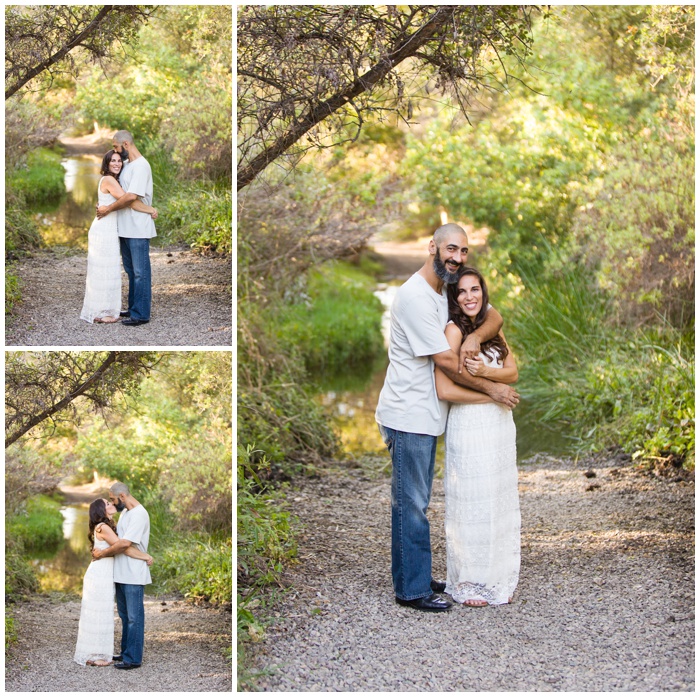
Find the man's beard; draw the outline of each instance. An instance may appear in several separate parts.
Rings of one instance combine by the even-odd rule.
[[[126,507],[124,502],[120,501],[119,501],[115,504],[114,504],[117,511],[118,512],[122,512]]]
[[[445,283],[450,284],[456,283],[459,279],[459,272],[462,267],[461,263],[454,273],[449,272],[446,266],[442,261],[440,256],[439,248],[437,248],[433,264],[434,271],[438,277]]]

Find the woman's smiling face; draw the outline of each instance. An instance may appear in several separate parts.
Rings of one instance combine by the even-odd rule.
[[[459,279],[458,286],[457,301],[463,313],[471,318],[475,318],[481,309],[483,302],[483,292],[478,277],[470,274],[466,274]]]
[[[109,171],[114,174],[119,174],[123,166],[123,163],[121,157],[118,153],[114,153],[111,158],[109,164]]]

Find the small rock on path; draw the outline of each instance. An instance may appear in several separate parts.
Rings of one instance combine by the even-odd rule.
[[[185,246],[151,247],[152,283],[152,315],[149,323],[134,327],[112,324],[90,324],[80,319],[85,290],[86,254],[73,251],[40,250],[20,259],[15,268],[22,286],[22,300],[6,323],[6,346],[98,346],[113,347],[146,346],[232,346],[232,264],[230,258],[197,255]],[[122,309],[127,307],[128,278],[122,271]]]
[[[519,479],[522,519],[522,560],[520,580],[513,605],[483,608],[453,607],[448,613],[428,614],[395,604],[390,574],[390,479],[366,477],[361,471],[347,471],[297,483],[298,489],[289,493],[290,508],[304,526],[299,541],[300,564],[289,568],[285,580],[294,588],[283,598],[264,640],[250,648],[258,670],[273,669],[272,674],[259,677],[256,685],[264,691],[492,691],[641,691],[694,691],[694,482],[675,482],[644,475],[631,467],[616,467],[613,461],[578,462],[541,456],[521,466]],[[436,480],[429,514],[432,532],[434,576],[445,579],[443,482]]]
[[[73,662],[80,612],[80,600],[61,601],[38,595],[30,601],[6,608],[6,612],[14,617],[19,633],[19,642],[13,645],[5,661],[5,692],[232,692],[231,662],[223,654],[224,647],[231,647],[231,614],[228,610],[197,607],[180,600],[164,599],[145,596],[145,637],[144,658],[141,668],[128,671],[118,670],[111,666],[99,668],[79,665]],[[115,612],[115,648],[120,645],[121,622]]]

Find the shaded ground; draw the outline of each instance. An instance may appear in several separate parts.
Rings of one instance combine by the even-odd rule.
[[[72,662],[80,615],[80,600],[63,601],[39,596],[29,602],[9,607],[5,612],[15,618],[20,640],[12,648],[5,661],[5,692],[101,692],[118,690],[124,692],[228,692],[232,690],[231,661],[223,656],[223,648],[231,646],[231,611],[195,607],[180,600],[147,596],[145,601],[146,625],[144,660],[141,668],[129,671],[117,670],[111,666],[101,668],[80,666]],[[121,623],[115,613],[115,646],[119,646]]]
[[[119,324],[88,324],[79,318],[84,296],[86,269],[86,254],[69,250],[41,250],[21,259],[15,268],[22,285],[22,301],[16,306],[13,316],[6,320],[6,346],[92,346],[117,347],[140,346],[230,346],[232,342],[232,267],[231,258],[201,257],[183,246],[152,247],[151,254],[153,292],[151,322],[134,328]],[[128,279],[122,271],[122,308],[127,306]]]
[[[291,508],[304,526],[299,541],[299,564],[290,568],[285,579],[292,588],[281,602],[273,625],[262,642],[252,647],[256,668],[273,672],[258,679],[258,687],[266,691],[641,691],[694,691],[694,483],[643,475],[631,467],[604,459],[582,462],[539,456],[521,467],[519,480],[522,517],[522,566],[519,586],[512,605],[474,609],[456,605],[449,613],[432,615],[396,605],[390,578],[390,478],[369,476],[358,469],[301,481],[289,495]],[[429,513],[432,529],[435,577],[445,578],[443,482],[437,480]]]

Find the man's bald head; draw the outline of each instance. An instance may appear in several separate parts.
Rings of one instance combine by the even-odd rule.
[[[433,235],[433,239],[438,247],[445,242],[450,235],[460,234],[467,238],[466,233],[462,227],[454,223],[448,223],[436,229]]]

